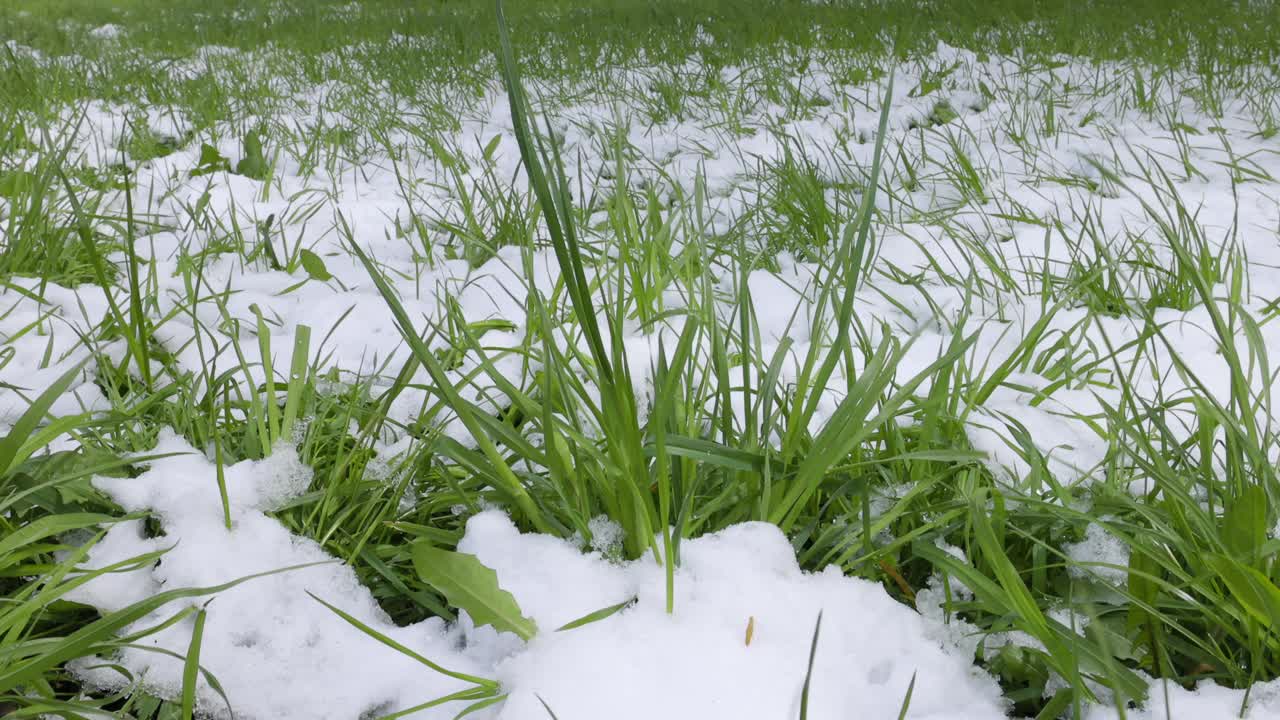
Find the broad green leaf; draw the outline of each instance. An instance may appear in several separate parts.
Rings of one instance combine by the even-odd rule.
[[[1036,720],[1051,720],[1063,717],[1067,717],[1071,704],[1073,698],[1073,694],[1069,688],[1063,688],[1053,695],[1053,696],[1044,706],[1040,713],[1036,716]]]
[[[35,175],[29,171],[21,170],[14,170],[4,173],[0,173],[0,197],[15,199],[27,192],[36,184]]]
[[[310,250],[304,249],[300,252],[301,258],[301,264],[311,278],[323,282],[327,281],[332,278],[322,258]]]
[[[197,177],[218,172],[228,171],[231,169],[229,160],[225,157],[213,146],[207,143],[202,143],[199,160],[196,166],[190,173],[191,177]]]
[[[464,717],[480,711],[486,708],[504,701],[508,695],[504,694],[496,695],[477,701],[468,706],[455,716],[455,720],[460,720]]]
[[[1240,559],[1251,562],[1266,541],[1268,532],[1267,519],[1268,502],[1265,490],[1260,485],[1249,485],[1231,501],[1224,513],[1223,522],[1224,541],[1228,549]]]
[[[976,538],[985,560],[992,570],[1005,603],[1021,628],[1041,641],[1048,650],[1050,665],[1077,687],[1081,687],[1081,673],[1092,673],[1096,679],[1103,680],[1126,699],[1140,700],[1145,696],[1146,684],[1132,671],[1119,665],[1094,642],[1082,639],[1060,623],[1045,616],[1015,567],[1006,554],[985,510],[983,497],[981,493],[971,501],[971,512]],[[969,586],[981,594],[984,585]]]
[[[244,154],[241,160],[237,163],[235,171],[238,175],[260,180],[265,179],[268,171],[268,166],[264,154],[260,134],[255,130],[248,133],[245,137],[243,143]]]
[[[447,169],[451,169],[459,163],[454,155],[446,148],[440,142],[435,136],[428,136],[427,143],[436,159],[440,162],[443,167]]]
[[[1273,630],[1280,628],[1280,590],[1264,574],[1229,557],[1218,555],[1206,557],[1204,562],[1223,581],[1232,597],[1262,624]]]
[[[444,595],[452,605],[467,612],[478,626],[491,625],[501,631],[513,632],[525,640],[531,639],[537,631],[534,621],[524,616],[514,597],[499,586],[496,572],[484,565],[473,555],[443,550],[419,541],[413,547],[412,558],[419,577]]]

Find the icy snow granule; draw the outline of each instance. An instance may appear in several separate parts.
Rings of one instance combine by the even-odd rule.
[[[587,524],[592,536],[591,549],[608,557],[617,555],[620,551],[624,540],[625,532],[621,526],[604,515],[593,517]]]

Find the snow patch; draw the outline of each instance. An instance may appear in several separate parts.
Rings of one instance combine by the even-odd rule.
[[[268,460],[242,462],[225,468],[233,528],[225,528],[214,464],[176,436],[165,434],[155,452],[183,454],[158,460],[138,478],[96,478],[94,484],[130,511],[151,510],[160,521],[164,535],[147,538],[141,520],[114,525],[91,551],[87,567],[100,567],[169,547],[156,565],[96,578],[79,589],[73,598],[109,612],[163,590],[223,583],[245,576],[309,563],[308,567],[261,577],[217,594],[208,605],[201,662],[220,682],[237,717],[253,720],[341,720],[404,709],[463,687],[364,635],[307,595],[312,593],[452,671],[499,679],[509,698],[476,717],[504,720],[544,717],[540,697],[564,720],[729,717],[763,720],[796,715],[815,620],[824,613],[810,701],[814,716],[885,717],[895,715],[914,673],[913,718],[999,718],[1005,715],[998,684],[972,665],[972,655],[943,640],[940,624],[893,600],[876,583],[845,577],[834,568],[816,574],[802,571],[786,538],[772,525],[750,522],[683,543],[674,583],[674,614],[666,614],[666,573],[650,556],[622,564],[553,536],[521,533],[505,515],[491,509],[470,518],[459,548],[490,566],[541,630],[528,644],[490,627],[477,628],[465,614],[452,627],[435,618],[402,628],[391,623],[353,573],[311,540],[294,535],[264,512],[307,489],[307,473],[294,454],[282,446]],[[193,626],[189,618],[139,642],[114,658],[155,693],[172,697],[181,690],[182,661],[152,650],[186,653]],[[125,679],[97,661],[77,662],[76,672],[96,686],[120,687]],[[555,629],[590,612],[634,599],[632,607],[565,633]],[[222,717],[226,706],[203,682],[198,690],[202,711]],[[181,608],[174,602],[125,631],[156,625]],[[419,718],[450,718],[462,708],[454,704],[413,714]]]

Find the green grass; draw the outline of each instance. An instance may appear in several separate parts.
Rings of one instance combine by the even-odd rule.
[[[90,577],[72,572],[91,545],[71,545],[67,532],[107,527],[124,516],[88,482],[89,476],[140,473],[161,428],[171,428],[226,466],[292,443],[314,474],[310,489],[274,516],[351,566],[395,622],[456,615],[457,599],[414,569],[414,544],[456,545],[467,510],[496,503],[524,529],[591,540],[592,519],[604,514],[625,530],[624,557],[652,556],[667,567],[669,613],[682,540],[755,519],[785,530],[806,569],[835,565],[910,604],[930,583],[961,583],[972,592],[949,594],[945,612],[991,636],[1020,630],[1044,649],[984,643],[974,660],[997,676],[1018,714],[1077,717],[1088,703],[1142,700],[1139,672],[1185,684],[1204,677],[1235,688],[1280,675],[1280,541],[1270,537],[1280,500],[1264,329],[1278,313],[1247,308],[1247,257],[1178,193],[1178,183],[1205,176],[1197,150],[1214,131],[1183,126],[1172,98],[1185,97],[1209,117],[1223,116],[1224,98],[1247,92],[1260,138],[1277,133],[1276,88],[1259,87],[1257,71],[1280,55],[1276,3],[1128,2],[754,2],[532,2],[509,8],[507,37],[490,3],[362,1],[360,15],[340,15],[337,3],[14,0],[0,11],[0,37],[20,46],[0,59],[0,162],[0,277],[9,289],[18,281],[108,287],[110,302],[81,339],[108,409],[54,418],[48,409],[73,376],[35,393],[0,445],[0,706],[19,716],[78,717],[93,707],[132,717],[190,717],[201,636],[193,636],[182,696],[84,694],[66,661],[111,650],[117,630],[165,601],[202,597],[213,589],[178,590],[109,616],[59,598]],[[1045,194],[1079,188],[1096,198],[1139,197],[1146,230],[1118,233],[1096,205],[1055,205],[1053,216],[1013,204],[963,116],[979,110],[935,101],[907,132],[892,133],[887,115],[817,155],[783,128],[745,125],[758,103],[776,104],[793,120],[834,105],[864,120],[906,62],[927,61],[939,42],[1018,58],[1033,79],[1062,53],[1116,63],[1090,86],[981,87],[981,104],[1007,103],[1001,124]],[[621,125],[595,133],[606,168],[586,167],[562,149],[558,111],[593,93],[631,101],[648,124],[715,116],[720,136],[745,142],[760,132],[788,138],[783,158],[752,164],[761,199],[730,227],[711,230],[717,202],[701,175],[690,192],[648,165]],[[474,269],[503,257],[526,285],[518,316],[474,319],[452,301],[431,318],[413,312],[406,278],[360,242],[333,185],[283,198],[282,174],[347,174],[372,159],[383,164],[410,210],[387,239],[425,269],[458,259]],[[289,347],[272,347],[271,308],[240,311],[234,289],[210,281],[221,261],[294,277],[282,297],[309,283],[341,284],[328,268],[347,261],[365,269],[409,350],[404,361],[358,377],[330,367],[332,327],[298,327]],[[1098,392],[1098,412],[1076,418],[1106,449],[1092,482],[1060,477],[1028,427],[1003,418],[1026,474],[1007,479],[983,462],[965,429],[986,402],[1012,389],[1049,408],[1057,392]],[[1105,111],[1068,119],[1065,109],[1116,98],[1170,132],[1174,162],[1120,147],[1090,170],[1067,174],[1045,157]],[[815,267],[807,343],[763,338],[750,274],[779,270],[783,252]],[[130,127],[101,164],[71,155],[88,102],[181,112],[191,127],[177,139]],[[525,185],[494,162],[495,149],[450,146],[459,117],[500,81],[507,89]],[[248,221],[174,189],[224,169],[261,182],[261,198],[284,202],[282,215]],[[1181,356],[1174,311],[1197,311],[1228,373],[1224,397]],[[887,230],[920,225],[949,241],[960,256],[928,255],[921,273],[880,263]],[[1128,550],[1127,566],[1089,568],[1068,555],[1093,522]],[[1017,227],[1064,244],[1069,256],[1015,265],[1003,244]],[[1004,355],[975,356],[979,337],[1013,324],[1004,309],[1014,301],[1039,309]],[[804,84],[819,74],[876,87],[875,94],[820,97]],[[148,188],[137,183],[141,167],[190,150],[199,157]],[[166,331],[185,321],[203,329],[192,341],[201,369],[181,364]],[[906,310],[916,330],[868,321],[860,310],[878,298]],[[322,256],[301,242],[305,223],[327,224],[346,253]],[[633,366],[625,339],[639,330],[662,338],[653,366]],[[1233,184],[1268,182],[1263,159],[1231,154]],[[171,268],[153,257],[147,244],[164,231],[184,237]],[[167,72],[209,44],[237,48],[187,74]],[[538,250],[550,250],[561,277],[550,291],[533,283]],[[404,148],[430,155],[445,180],[425,188]],[[943,89],[957,68],[926,67],[912,97]],[[922,365],[912,353],[927,327],[941,328],[942,351]],[[298,95],[331,82],[310,123],[297,122]],[[161,268],[182,281],[182,298],[160,299]],[[474,677],[473,703],[499,696],[493,681]],[[59,331],[43,318],[5,342]],[[127,31],[111,43],[87,35],[107,22]],[[444,421],[461,423],[475,448],[440,432]],[[424,398],[407,423],[391,407],[409,397]],[[515,325],[527,331],[513,348],[493,338]],[[1082,632],[1058,619],[1063,609],[1092,620]],[[1146,391],[1145,369],[1164,363],[1157,392]],[[635,69],[625,86],[604,70],[609,64]],[[157,197],[178,207],[170,218],[152,214]],[[582,176],[607,179],[583,193]],[[795,382],[777,382],[790,362]]]

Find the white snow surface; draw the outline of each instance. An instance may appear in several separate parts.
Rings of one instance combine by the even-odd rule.
[[[103,293],[86,286],[77,292],[51,283],[41,289],[39,281],[18,277],[6,279],[0,290],[0,348],[11,351],[12,355],[0,355],[0,380],[13,386],[9,388],[0,387],[0,431],[5,430],[24,414],[32,401],[63,375],[90,358],[92,351],[81,340],[81,334],[101,320],[106,305]],[[101,390],[89,380],[90,369],[87,365],[72,378],[67,392],[57,398],[49,411],[56,416],[70,415],[106,407]]]
[[[521,534],[504,514],[489,510],[471,518],[458,550],[473,554],[492,569],[541,630],[529,643],[463,619],[452,627],[435,618],[404,628],[391,624],[350,569],[327,556],[313,541],[294,536],[263,512],[305,489],[307,474],[287,446],[263,461],[245,461],[226,469],[233,528],[224,526],[213,463],[172,435],[162,438],[156,452],[184,454],[156,461],[137,479],[97,478],[94,483],[128,510],[150,510],[163,525],[163,536],[145,538],[140,520],[116,524],[91,551],[87,567],[102,567],[159,549],[171,548],[154,567],[94,578],[74,596],[109,612],[165,589],[221,584],[251,574],[316,562],[324,564],[261,577],[215,595],[208,604],[200,663],[218,679],[236,716],[248,720],[345,720],[401,710],[463,688],[462,682],[442,676],[364,635],[308,595],[312,593],[449,670],[500,680],[508,699],[477,717],[510,720],[546,717],[543,700],[564,720],[731,717],[752,720],[796,715],[815,621],[823,613],[810,697],[812,717],[886,717],[895,715],[914,673],[913,718],[1003,718],[1001,694],[994,680],[973,667],[971,654],[934,640],[935,624],[892,599],[876,583],[845,577],[836,569],[811,574],[800,570],[789,543],[773,525],[749,522],[685,543],[675,582],[674,615],[665,612],[665,573],[651,558],[618,564],[549,535]],[[195,620],[188,618],[124,651],[118,659],[155,691],[172,695],[182,687],[183,661],[147,648],[186,653]],[[571,620],[635,597],[634,606],[578,629],[555,631]],[[124,683],[116,672],[87,659],[78,665],[83,676],[108,688]],[[218,717],[227,715],[220,697],[201,683],[202,709]],[[177,602],[138,622],[133,630],[155,625],[180,608]],[[454,703],[412,716],[451,718],[462,707]]]
[[[1211,255],[1243,257],[1241,307],[1259,320],[1259,340],[1274,354],[1280,350],[1280,323],[1269,322],[1280,286],[1273,268],[1280,263],[1277,138],[1263,135],[1249,97],[1225,97],[1222,117],[1210,117],[1170,81],[1159,89],[1163,115],[1141,113],[1121,88],[1095,89],[1100,79],[1129,69],[1066,58],[1063,66],[1030,73],[1010,58],[987,57],[942,45],[934,57],[902,65],[890,104],[890,135],[871,280],[858,293],[858,319],[875,340],[882,322],[898,337],[919,336],[897,373],[904,380],[933,361],[948,343],[971,281],[994,287],[1006,281],[973,255],[974,243],[992,251],[1015,286],[973,299],[965,331],[978,333],[967,362],[979,376],[1001,367],[1059,296],[1042,294],[1044,271],[1066,276],[1069,260],[1096,256],[1085,231],[1095,228],[1119,257],[1131,256],[1138,241],[1156,266],[1170,267],[1172,255],[1141,203],[1169,205],[1136,175],[1143,169],[1170,173],[1173,191],[1193,214]],[[266,183],[223,171],[191,178],[204,141],[235,163],[241,154],[239,126],[189,137],[182,111],[164,107],[124,108],[95,100],[66,114],[86,113],[71,157],[94,167],[121,161],[128,116],[143,120],[156,135],[186,142],[176,152],[139,165],[138,186],[152,188],[144,210],[154,230],[138,242],[156,298],[157,338],[199,386],[208,371],[237,366],[236,339],[254,382],[262,382],[255,307],[266,317],[276,367],[284,366],[298,325],[313,329],[313,357],[348,378],[394,373],[409,355],[385,305],[347,244],[343,226],[385,271],[411,317],[439,322],[452,299],[468,321],[504,319],[516,327],[483,337],[496,350],[523,340],[528,286],[550,291],[560,273],[549,250],[536,252],[534,277],[525,277],[518,249],[506,246],[476,268],[445,253],[456,242],[446,227],[467,223],[464,208],[488,182],[515,183],[497,192],[528,204],[505,95],[497,87],[479,100],[458,99],[457,128],[438,134],[452,165],[403,129],[389,130],[395,159],[383,153],[322,163],[289,146],[267,149],[277,164]],[[692,197],[699,174],[706,180],[705,236],[745,222],[753,243],[768,229],[751,225],[770,183],[759,168],[803,149],[824,182],[857,184],[869,166],[883,83],[845,84],[817,69],[796,80],[798,89],[825,102],[800,112],[757,98],[741,110],[742,132],[730,132],[713,107],[703,117],[651,118],[635,98],[570,92],[575,101],[548,108],[568,156],[582,162],[584,180],[570,167],[576,198],[609,191],[612,140],[622,131],[633,155],[632,184],[648,183],[661,198]],[[1220,401],[1230,391],[1206,307],[1196,299],[1185,309],[1156,309],[1165,336],[1139,357],[1131,344],[1144,325],[1134,313],[1107,316],[1068,306],[1048,318],[1040,348],[966,418],[969,439],[1001,477],[1018,484],[1033,468],[1009,428],[1020,424],[1061,484],[1089,481],[1109,448],[1100,411],[1119,402],[1114,369],[1124,367],[1138,393],[1175,399],[1193,385],[1173,364],[1174,351]],[[794,383],[802,354],[835,331],[812,332],[821,264],[783,252],[775,270],[756,270],[749,276],[765,361],[788,339],[794,343],[781,364],[780,386]],[[249,244],[270,217],[274,251],[288,260],[280,271],[228,251],[205,256],[199,282],[188,276],[193,257],[238,225]],[[279,127],[324,130],[326,107],[353,90],[334,83],[291,98],[271,120]],[[0,380],[24,387],[28,367],[53,376],[78,356],[54,353],[50,361],[28,336],[15,361],[0,367]],[[632,324],[622,328],[642,394],[664,330]],[[952,177],[958,148],[964,151],[987,186],[983,197],[969,197]],[[189,73],[222,73],[237,51],[213,48],[181,66]],[[812,424],[819,428],[842,397],[850,369],[838,368]],[[411,389],[390,408],[394,419],[409,422],[432,397]],[[1043,111],[1044,97],[1061,109],[1056,131],[1010,123]],[[1153,293],[1142,273],[1124,264],[1116,269],[1135,303]],[[97,288],[72,288],[91,310],[80,329],[99,323],[104,307]],[[332,280],[311,280],[296,257],[304,248],[323,260]],[[495,351],[493,361],[516,382],[530,382],[533,369]],[[727,320],[735,269],[713,266]],[[918,96],[921,78],[954,64],[942,88]],[[958,117],[936,128],[919,128],[941,102]],[[1133,191],[1109,187],[1092,162],[1122,173]],[[688,288],[669,286],[661,294],[668,310],[686,305]],[[646,69],[617,69],[618,88],[645,83]],[[28,318],[41,312],[34,301],[3,292]],[[749,90],[751,70],[738,68],[723,79]],[[385,97],[376,110],[394,115],[414,109]],[[481,379],[476,390],[499,406],[502,394]],[[479,365],[469,354],[451,376],[462,379]],[[0,335],[24,326],[15,315],[0,318]],[[606,224],[583,228],[587,240],[609,236]],[[0,398],[0,422],[11,421],[14,400]],[[480,212],[481,234],[492,233],[496,220]],[[424,218],[425,238],[411,229],[410,215]],[[1248,171],[1232,191],[1230,165]],[[587,270],[615,283],[607,263]],[[1230,288],[1223,283],[1212,290],[1223,304]],[[230,287],[224,302],[229,324],[214,299]],[[1036,134],[1032,152],[1023,151],[1026,133]],[[915,166],[916,182],[908,184],[904,164]],[[118,211],[124,200],[118,194],[106,199]],[[1199,174],[1184,171],[1182,152]],[[1258,83],[1276,79],[1261,68]]]
[[[1145,709],[1129,710],[1125,716],[1131,720],[1280,720],[1280,681],[1258,682],[1250,688],[1246,705],[1246,690],[1225,688],[1209,680],[1198,683],[1191,691],[1174,682],[1152,681],[1148,690],[1149,700]],[[1085,720],[1120,720],[1114,708],[1096,707],[1086,714]]]
[[[750,524],[685,543],[674,617],[663,614],[661,575],[649,561],[616,566],[563,540],[520,534],[493,511],[472,518],[462,547],[488,563],[544,631],[529,644],[462,622],[393,627],[352,573],[307,539],[293,536],[265,513],[305,487],[307,474],[287,447],[267,460],[228,468],[234,530],[224,529],[212,465],[201,453],[157,461],[139,478],[94,481],[127,509],[154,511],[166,534],[149,539],[138,522],[117,524],[91,553],[95,567],[172,545],[157,567],[97,579],[82,589],[81,600],[110,611],[163,589],[221,583],[251,573],[324,560],[327,564],[261,578],[219,594],[210,606],[203,657],[242,718],[348,718],[405,708],[458,689],[459,685],[369,639],[308,596],[308,590],[448,668],[500,679],[512,696],[490,718],[544,718],[539,695],[563,718],[715,717],[774,718],[794,713],[814,619],[825,612],[814,685],[815,718],[894,716],[912,672],[918,672],[911,717],[1002,717],[994,682],[971,669],[971,655],[941,640],[956,633],[893,602],[877,587],[833,573],[803,574],[777,530]],[[1157,265],[1173,264],[1141,201],[1168,205],[1138,179],[1132,192],[1107,186],[1091,163],[1097,161],[1133,179],[1140,165],[1167,171],[1214,255],[1240,252],[1241,306],[1259,319],[1257,339],[1274,358],[1280,351],[1274,301],[1280,294],[1280,137],[1263,135],[1250,97],[1224,96],[1222,116],[1210,116],[1172,79],[1155,91],[1164,114],[1144,114],[1110,78],[1132,68],[1066,59],[1061,67],[1027,72],[1019,61],[940,46],[937,56],[900,67],[890,107],[890,151],[878,218],[874,278],[858,292],[858,318],[873,333],[920,334],[898,372],[907,379],[944,352],[971,278],[993,287],[1003,281],[972,254],[976,245],[999,255],[1015,286],[973,301],[967,330],[978,333],[968,365],[978,377],[999,367],[1046,314],[1040,277],[1094,251],[1081,238],[1087,227],[1120,244],[1142,237]],[[540,250],[530,279],[512,247],[476,267],[446,256],[446,223],[463,219],[453,168],[469,193],[489,177],[512,178],[519,162],[505,98],[498,90],[463,105],[441,143],[464,161],[451,168],[407,131],[392,130],[394,152],[317,164],[286,148],[266,183],[225,172],[190,177],[206,141],[235,163],[241,153],[241,125],[187,138],[181,113],[168,108],[122,108],[99,100],[66,111],[87,113],[71,153],[74,161],[101,168],[122,160],[126,113],[138,111],[157,135],[185,141],[177,151],[136,168],[149,229],[137,247],[156,291],[157,339],[199,383],[238,364],[228,339],[238,339],[254,383],[263,381],[254,307],[264,313],[277,368],[284,366],[298,325],[313,328],[313,357],[346,377],[396,373],[407,354],[384,302],[348,248],[341,227],[383,267],[412,317],[439,320],[452,299],[469,321],[508,319],[516,329],[487,333],[484,343],[499,350],[523,341],[527,287],[549,291],[559,274],[553,256]],[[706,236],[749,218],[766,190],[754,171],[792,146],[806,149],[825,180],[856,185],[870,161],[883,84],[879,80],[851,87],[817,69],[796,82],[805,95],[830,100],[798,115],[763,98],[746,101],[737,134],[714,111],[649,121],[635,101],[595,95],[553,110],[565,152],[591,170],[607,165],[616,119],[637,158],[634,173],[664,198],[690,197],[702,172],[709,199]],[[1068,307],[1049,319],[1044,336],[1054,338],[967,417],[968,438],[1005,482],[1022,483],[1033,469],[1010,428],[1020,425],[1063,484],[1092,482],[1108,448],[1101,408],[1118,402],[1113,368],[1131,368],[1136,393],[1176,398],[1192,384],[1174,367],[1175,352],[1219,400],[1230,390],[1205,304],[1186,307],[1155,310],[1166,337],[1141,358],[1125,346],[1144,329],[1134,313],[1104,316]],[[34,394],[96,351],[119,360],[121,343],[83,344],[107,313],[103,290],[9,279],[0,291],[0,383],[0,427],[12,425]],[[830,337],[810,330],[818,262],[786,254],[749,277],[766,359],[786,339],[794,342],[779,383],[793,383],[804,350]],[[283,256],[305,247],[324,260],[332,280],[312,280],[298,263],[276,271],[231,251],[211,253],[194,295],[183,274],[194,253],[217,246],[234,220],[250,243],[268,216],[276,218],[271,242]],[[1194,692],[1170,688],[1174,717],[1233,717],[1242,694],[1205,684]],[[117,660],[162,694],[177,691],[182,665],[162,654],[127,649]],[[327,99],[345,90],[335,84],[295,98],[272,119],[278,127],[321,128]],[[55,416],[103,409],[107,402],[86,369],[52,411]],[[642,393],[661,331],[623,327]],[[970,197],[947,175],[961,146],[987,185],[983,197]],[[636,595],[635,607],[577,631],[553,633],[558,624]],[[216,74],[238,51],[212,47],[169,71]],[[140,642],[184,653],[192,628],[188,621]],[[433,398],[422,390],[404,393],[390,412],[408,422]],[[1077,559],[1118,563],[1115,546],[1091,535]],[[839,371],[814,423],[823,424],[848,385]],[[940,128],[916,128],[942,100],[959,114]],[[913,95],[928,72],[954,64],[940,90]],[[1280,717],[1280,705],[1262,694],[1248,718]],[[529,381],[518,360],[494,356],[513,382]],[[119,682],[113,671],[82,666],[81,672],[107,685]],[[411,212],[428,217],[426,238],[406,230]],[[166,434],[156,450],[193,452],[183,441]],[[388,94],[377,108],[393,115],[412,111]],[[222,700],[202,686],[201,708],[217,714]],[[1147,717],[1164,717],[1163,690],[1155,688]],[[1138,274],[1125,278],[1135,299],[1151,296]],[[1043,130],[1046,101],[1058,109],[1057,131]],[[751,72],[732,67],[724,80],[750,86]],[[733,270],[716,269],[724,296],[733,292]],[[452,376],[464,377],[480,362],[469,355]],[[102,213],[123,207],[123,196],[108,194]],[[226,289],[228,324],[212,298]],[[686,299],[668,287],[663,300],[678,308]],[[908,187],[903,162],[915,166],[919,181]],[[1273,69],[1259,69],[1258,83],[1276,83]],[[754,617],[755,639],[744,645],[745,626]],[[1225,283],[1214,287],[1215,303],[1230,294]],[[609,178],[583,173],[607,192]],[[1233,188],[1231,166],[1248,170]]]
[[[1120,539],[1109,533],[1098,523],[1089,524],[1084,538],[1081,542],[1069,545],[1065,548],[1068,559],[1077,564],[1070,568],[1071,573],[1079,577],[1094,576],[1111,583],[1118,587],[1124,587],[1127,582],[1127,569],[1130,559],[1129,549]]]

